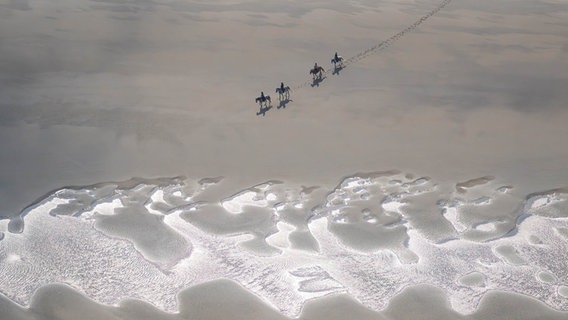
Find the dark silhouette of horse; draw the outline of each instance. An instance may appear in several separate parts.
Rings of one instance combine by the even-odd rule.
[[[263,92],[261,92],[261,96],[260,96],[255,99],[256,103],[259,103],[260,107],[259,113],[258,111],[256,116],[261,115],[265,116],[266,112],[272,108],[270,96],[266,95],[265,96]]]
[[[290,92],[291,90],[289,86],[281,87],[283,86],[275,88],[277,89],[274,91],[279,94],[279,99],[280,101],[285,100],[289,100],[290,96]]]
[[[331,63],[335,65],[333,66],[337,69],[338,68],[343,68],[343,64],[344,60],[342,56],[338,56],[337,54],[337,52],[332,60],[331,58]]]
[[[261,108],[264,106],[270,106],[271,104],[271,100],[270,96],[266,95],[265,96],[262,92],[261,95],[262,96],[255,98],[256,103],[259,103]]]
[[[293,101],[289,99],[285,99],[280,101],[278,107],[277,105],[277,109],[284,108],[285,108],[288,103]]]
[[[310,70],[310,74],[313,75],[313,80],[320,79],[322,78],[322,74],[326,72],[325,71],[323,67],[319,66],[315,66],[314,68]]]
[[[263,115],[261,116],[265,116],[267,111],[269,111],[272,107],[273,106],[269,106],[263,107],[261,106],[259,111],[255,114],[258,116]]]
[[[343,65],[339,66],[340,65],[336,66],[335,66],[333,71],[332,74],[335,75],[339,75],[340,71],[342,71],[344,67]]]

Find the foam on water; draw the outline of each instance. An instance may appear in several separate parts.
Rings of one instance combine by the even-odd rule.
[[[556,309],[568,311],[568,274],[565,256],[568,249],[568,192],[562,188],[526,195],[515,194],[515,189],[493,177],[481,177],[453,184],[393,171],[357,174],[345,178],[332,190],[272,181],[234,191],[233,196],[225,197],[222,178],[194,180],[182,178],[142,179],[63,188],[48,195],[16,218],[0,221],[0,283],[0,293],[15,302],[26,307],[37,288],[53,283],[65,283],[101,303],[112,304],[127,298],[141,299],[169,312],[178,310],[177,295],[182,289],[219,279],[232,279],[288,316],[297,317],[307,301],[343,292],[372,310],[383,310],[395,296],[413,284],[424,283],[445,290],[453,310],[469,315],[479,307],[484,295],[496,290],[518,293],[533,297]]]

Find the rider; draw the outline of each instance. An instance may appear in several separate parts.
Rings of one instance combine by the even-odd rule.
[[[335,52],[334,59],[336,61],[340,60],[339,59],[337,52]]]
[[[261,100],[264,101],[265,99],[264,93],[261,91]]]
[[[318,68],[317,61],[314,66],[314,70],[317,70]]]
[[[280,89],[281,92],[284,92],[285,88],[283,82],[281,82]]]

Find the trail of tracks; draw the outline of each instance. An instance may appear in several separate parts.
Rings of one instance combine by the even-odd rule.
[[[441,3],[426,14],[404,29],[399,32],[369,48],[368,48],[349,58],[344,60],[344,66],[346,67],[355,63],[361,60],[378,51],[383,50],[389,47],[404,36],[414,30],[423,23],[436,14],[445,7],[453,1],[451,0],[443,0]],[[295,90],[311,85],[311,81],[308,80],[303,83],[299,85],[291,86],[292,90]],[[326,73],[333,71],[333,67],[329,67],[331,68],[326,69]]]

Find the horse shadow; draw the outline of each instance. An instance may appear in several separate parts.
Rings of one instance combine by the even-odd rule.
[[[311,86],[314,87],[318,87],[323,81],[326,77],[324,76],[322,77],[317,77],[313,79]]]
[[[269,106],[260,106],[260,108],[259,112],[256,113],[257,116],[261,116],[259,115],[265,116],[268,111],[272,108],[272,105],[267,105]]]
[[[278,107],[277,105],[277,109],[284,108],[285,108],[288,103],[294,101],[292,100],[287,98],[285,99],[280,101]]]
[[[339,75],[340,71],[342,71],[344,68],[344,66],[340,66],[342,65],[338,66],[335,66],[333,71],[332,74],[335,75]]]

